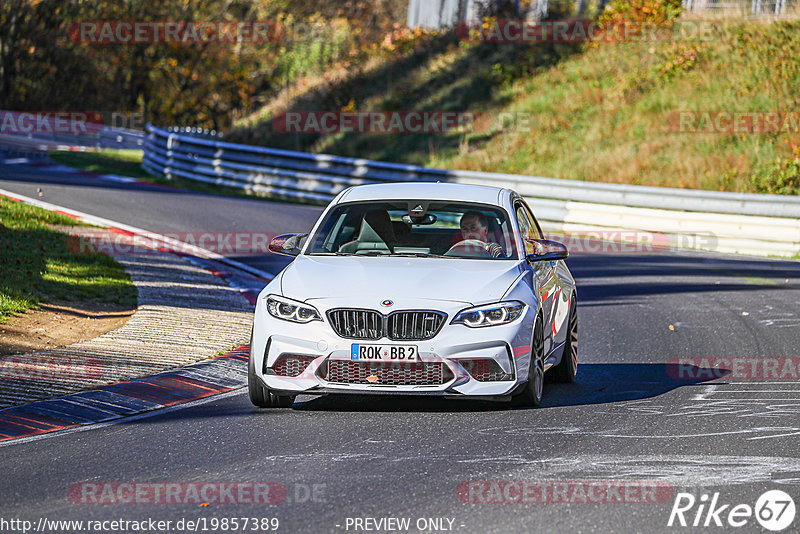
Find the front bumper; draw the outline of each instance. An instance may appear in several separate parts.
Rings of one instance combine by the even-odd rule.
[[[297,324],[274,318],[267,312],[263,297],[258,299],[256,310],[250,356],[257,376],[267,388],[280,392],[294,394],[316,394],[341,393],[395,395],[473,396],[487,397],[508,395],[527,380],[534,313],[529,307],[515,322],[506,325],[478,328],[449,324],[456,313],[465,307],[463,303],[437,303],[436,308],[449,314],[445,324],[433,339],[422,341],[394,342],[385,338],[374,341],[351,340],[338,337],[327,320],[326,307],[314,302],[324,320],[303,324]],[[391,345],[415,345],[418,350],[420,363],[435,366],[442,365],[442,382],[434,384],[381,384],[380,374],[372,373],[379,378],[373,383],[346,383],[329,379],[328,366],[334,361],[351,362],[343,365],[353,365],[351,358],[352,343]],[[301,356],[311,363],[297,377],[278,376],[271,370],[279,358],[287,355]],[[471,361],[478,359],[492,359],[506,376],[497,381],[481,381],[470,375]],[[394,366],[394,375],[402,375],[403,370],[397,367],[409,364],[375,363],[365,364],[377,368]],[[406,302],[401,309],[431,309],[431,304]]]

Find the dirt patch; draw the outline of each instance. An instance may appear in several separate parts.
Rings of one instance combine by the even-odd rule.
[[[57,347],[91,339],[124,325],[136,310],[123,308],[118,305],[106,304],[42,303],[39,310],[30,310],[26,314],[10,318],[6,324],[0,324],[0,355],[10,355]]]

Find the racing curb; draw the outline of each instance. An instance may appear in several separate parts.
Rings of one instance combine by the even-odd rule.
[[[0,411],[0,443],[128,417],[139,414],[185,403],[243,387],[247,381],[247,363],[250,345],[242,345],[236,349],[214,358],[147,377],[121,382],[60,397],[13,407]]]
[[[137,378],[44,400],[38,400],[0,410],[0,443],[87,425],[109,421],[192,401],[240,388],[246,384],[246,366],[240,363],[248,360],[249,346],[244,345],[223,355],[142,378]],[[141,236],[163,246],[158,248],[159,252],[164,252],[188,262],[222,280],[230,287],[241,294],[251,304],[255,304],[258,293],[273,276],[267,273],[195,246],[176,241],[164,236],[44,202],[8,191],[0,190],[0,196],[56,212],[83,222],[106,228],[111,232],[132,236]],[[176,245],[189,253],[174,251]]]

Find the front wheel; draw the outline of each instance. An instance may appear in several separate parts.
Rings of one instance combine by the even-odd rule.
[[[524,389],[518,394],[513,397],[512,402],[515,406],[525,406],[536,407],[541,403],[544,385],[544,340],[542,323],[537,315],[531,349],[529,379]]]
[[[561,360],[559,364],[553,368],[550,374],[555,382],[568,383],[574,383],[576,378],[578,365],[578,333],[577,310],[577,298],[573,296],[569,312],[567,336]]]
[[[254,365],[251,357],[248,364],[248,391],[250,400],[253,405],[264,408],[275,407],[287,408],[292,406],[294,402],[294,396],[286,396],[278,395],[262,385],[255,372]]]

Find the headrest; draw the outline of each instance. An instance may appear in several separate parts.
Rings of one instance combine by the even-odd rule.
[[[386,210],[372,210],[365,215],[363,224],[360,232],[359,241],[378,242],[383,242],[387,244],[395,242],[395,236],[390,216]]]

